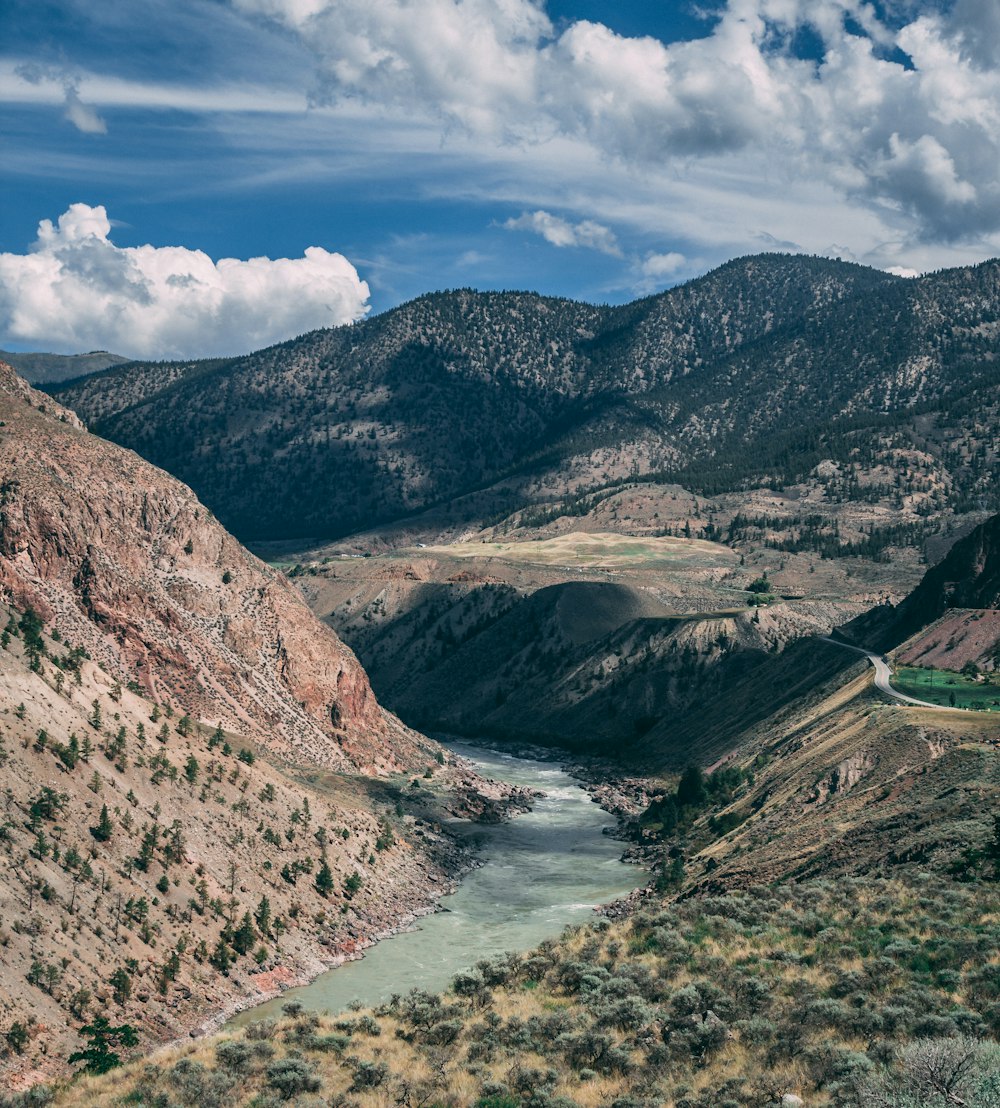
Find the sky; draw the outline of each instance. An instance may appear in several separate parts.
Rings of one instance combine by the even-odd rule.
[[[428,291],[447,288],[522,289],[601,302],[621,303],[696,277],[733,257],[773,250],[829,255],[909,275],[1000,255],[1000,5],[990,0],[697,0],[217,0],[0,0],[0,348],[68,352],[107,348],[134,357],[176,358],[242,353],[317,327],[349,323]]]

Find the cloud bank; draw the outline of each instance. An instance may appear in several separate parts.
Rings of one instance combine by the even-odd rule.
[[[300,259],[212,259],[202,252],[180,247],[118,247],[109,240],[111,225],[104,207],[73,203],[54,225],[49,219],[39,223],[38,238],[27,254],[0,253],[0,331],[10,340],[68,352],[105,348],[135,358],[181,358],[244,353],[313,329],[356,321],[368,311],[369,288],[346,257],[313,245]]]
[[[1000,231],[1000,22],[993,5],[971,0],[941,6],[926,2],[876,6],[863,0],[727,0],[708,35],[668,45],[652,37],[623,37],[600,23],[581,20],[556,28],[539,0],[269,0],[230,0],[239,11],[278,22],[296,32],[317,58],[316,102],[362,101],[400,109],[418,109],[493,143],[536,144],[558,136],[585,142],[609,158],[646,170],[685,165],[693,159],[722,166],[764,153],[781,174],[831,183],[841,195],[872,208],[915,242],[948,243]]]

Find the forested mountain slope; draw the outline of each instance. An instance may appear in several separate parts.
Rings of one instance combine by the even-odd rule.
[[[9,352],[0,350],[0,359],[10,365],[26,380],[34,384],[44,384],[64,381],[77,378],[128,362],[130,359],[105,351],[94,351],[83,354],[65,355],[41,352]]]
[[[907,280],[847,263],[797,256],[767,255],[736,260],[685,286],[621,307],[598,307],[524,293],[447,292],[428,295],[350,327],[314,333],[244,358],[193,363],[131,364],[61,387],[60,397],[102,434],[129,446],[190,483],[224,523],[246,540],[338,536],[464,496],[454,518],[473,525],[540,501],[638,476],[668,480],[708,493],[760,484],[783,485],[808,475],[824,461],[823,484],[830,498],[919,497],[921,516],[981,510],[995,504],[996,355],[1000,346],[1000,267],[995,262]]]

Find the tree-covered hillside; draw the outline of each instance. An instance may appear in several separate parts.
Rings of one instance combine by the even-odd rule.
[[[826,484],[832,498],[922,495],[924,514],[993,508],[998,462],[989,428],[995,426],[1000,307],[1000,265],[989,263],[908,281],[855,265],[817,258],[765,255],[736,260],[685,286],[621,307],[598,307],[524,293],[478,293],[468,290],[431,294],[351,327],[317,332],[243,358],[179,364],[134,364],[62,386],[59,396],[101,434],[127,445],[191,483],[222,521],[245,539],[335,537],[466,496],[457,513],[464,522],[480,521],[571,490],[632,478],[671,481],[708,493],[758,484],[790,484],[829,462]],[[544,476],[544,492],[525,493],[524,475]],[[890,454],[896,463],[882,488],[879,473]]]

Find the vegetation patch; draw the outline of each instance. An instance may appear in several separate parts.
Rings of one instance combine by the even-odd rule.
[[[927,667],[903,666],[896,670],[892,679],[893,687],[907,695],[941,705],[987,711],[1000,711],[1000,678],[991,674],[980,674],[974,664],[965,666],[962,672]]]
[[[235,1036],[218,1037],[53,1090],[55,1106],[169,1105],[276,1106],[287,1101],[352,1108],[387,1106],[546,1108],[652,1108],[763,1108],[784,1103],[871,1108],[958,1104],[994,1106],[1000,1093],[1000,968],[989,959],[1000,943],[1000,886],[991,881],[962,884],[913,870],[901,878],[819,880],[670,902],[652,901],[631,919],[613,923],[602,918],[528,954],[489,958],[456,977],[448,994],[410,991],[369,1012],[326,1018],[289,1003],[283,1019],[254,1022]],[[23,1102],[0,1098],[4,1108]]]

